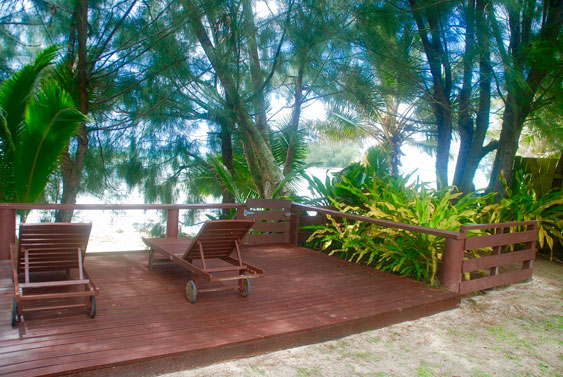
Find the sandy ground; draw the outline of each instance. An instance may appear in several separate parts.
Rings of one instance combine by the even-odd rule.
[[[405,322],[378,330],[370,331],[329,342],[300,347],[166,375],[167,377],[194,376],[518,376],[563,376],[563,264],[537,260],[533,280],[463,298],[460,308],[414,321]]]

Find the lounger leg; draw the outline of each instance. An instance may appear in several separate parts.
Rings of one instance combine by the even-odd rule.
[[[23,314],[23,301],[20,301],[16,300],[17,304],[17,312],[20,322]]]
[[[149,251],[148,269],[151,271],[153,270],[154,256],[154,252],[151,248]]]
[[[243,270],[239,271],[239,277],[240,277],[238,281],[238,288],[240,292],[243,288],[244,280],[242,277],[245,273],[246,272],[242,271]]]

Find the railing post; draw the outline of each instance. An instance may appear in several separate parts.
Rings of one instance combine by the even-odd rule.
[[[465,238],[461,239],[446,238],[446,242],[444,254],[442,260],[442,265],[441,284],[450,291],[457,293],[459,293],[459,289],[462,275],[462,268],[464,252]]]
[[[292,202],[291,209],[291,214],[290,237],[290,243],[294,245],[298,245],[299,239],[300,216],[300,211]]]
[[[11,259],[10,254],[10,243],[15,242],[16,216],[16,210],[14,209],[1,208],[0,211],[0,260],[7,260]]]
[[[243,207],[238,208],[235,214],[235,219],[244,219],[245,217],[245,213],[244,215],[245,209],[244,205]]]
[[[179,214],[179,210],[177,209],[167,209],[167,237],[172,238],[177,238],[178,236]]]

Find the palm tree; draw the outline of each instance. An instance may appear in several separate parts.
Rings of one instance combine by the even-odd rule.
[[[77,110],[70,95],[61,88],[56,80],[45,75],[58,50],[57,46],[51,46],[40,53],[32,64],[26,66],[3,83],[0,89],[0,202],[16,202],[31,203],[39,200],[52,172],[59,166],[59,158],[67,146],[71,137],[75,135],[80,125],[89,119]]]

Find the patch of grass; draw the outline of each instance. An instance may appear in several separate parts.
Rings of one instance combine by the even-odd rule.
[[[381,339],[378,337],[372,337],[368,340],[372,343],[376,344],[381,342]]]
[[[433,377],[434,375],[433,371],[430,369],[431,365],[431,364],[428,363],[423,361],[419,367],[417,369],[417,373],[418,377]]]
[[[471,377],[492,377],[491,375],[478,369],[476,369],[472,371]]]
[[[318,368],[307,368],[301,367],[303,368],[296,368],[297,373],[296,376],[297,377],[309,377],[322,375],[321,374]]]
[[[342,354],[343,359],[344,358],[363,359],[369,358],[370,356],[370,354],[369,353],[361,352],[349,352]]]
[[[509,344],[516,347],[520,348],[524,348],[528,349],[532,347],[532,343],[528,340],[513,332],[507,330],[502,326],[498,328],[492,328],[488,330],[495,336],[498,343]]]
[[[516,355],[510,354],[511,353],[506,353],[505,356],[507,359],[517,361],[521,361],[521,358]]]
[[[563,330],[563,316],[561,315],[556,315],[552,316],[548,319],[544,319],[540,320],[540,322],[544,327],[545,329],[550,330]]]
[[[497,341],[502,342],[504,342],[512,338],[516,337],[518,336],[514,333],[508,331],[503,327],[502,326],[498,328],[492,328],[488,330],[496,337]]]
[[[547,374],[545,373],[550,369],[549,365],[548,365],[544,363],[538,363],[537,366],[543,374]]]

